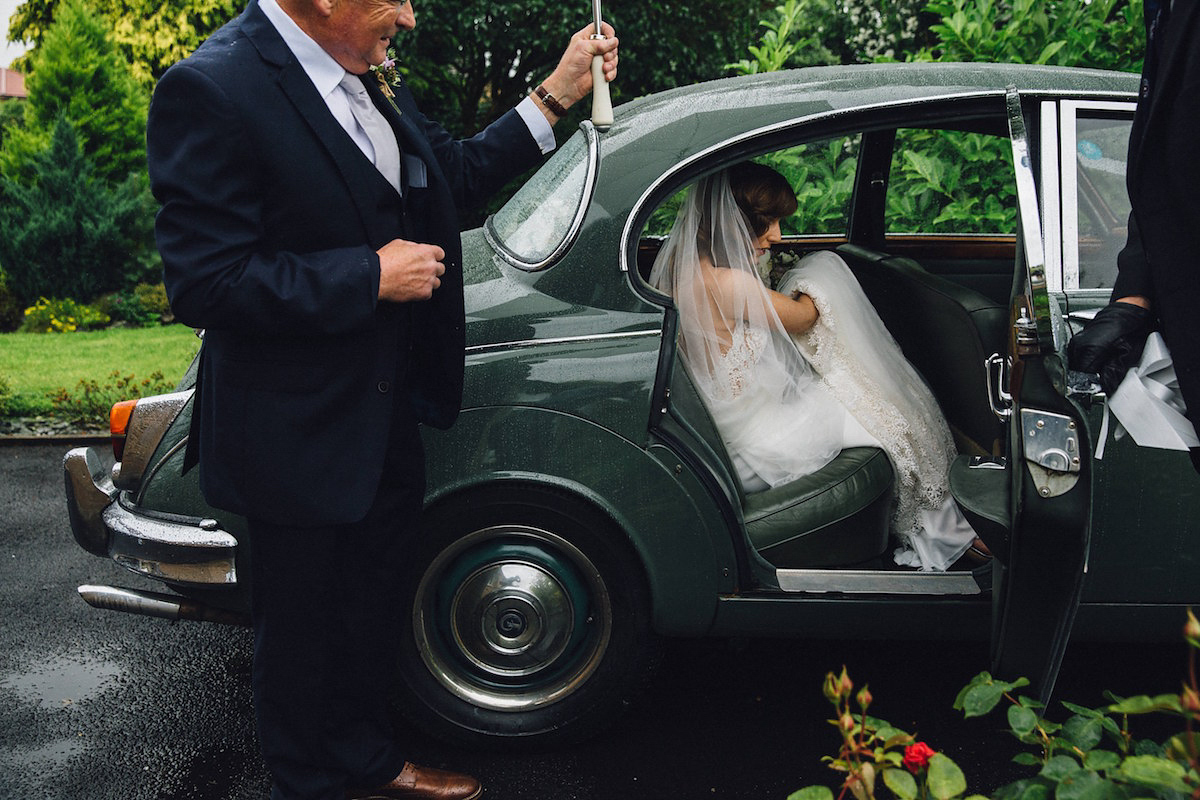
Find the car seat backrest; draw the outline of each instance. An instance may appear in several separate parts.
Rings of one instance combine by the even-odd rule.
[[[910,258],[897,257],[849,243],[836,249],[850,266],[880,317],[909,360],[925,379],[961,445],[986,453],[995,453],[1004,429],[993,413],[988,395],[985,361],[991,354],[1006,352],[1007,308],[971,289],[930,273]]]

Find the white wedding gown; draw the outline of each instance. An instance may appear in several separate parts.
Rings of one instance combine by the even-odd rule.
[[[746,324],[739,325],[716,370],[719,398],[709,404],[746,492],[759,491],[817,470],[845,447],[878,446],[888,454],[897,478],[891,526],[900,543],[893,556],[897,564],[928,570],[944,570],[968,550],[976,535],[948,492],[948,470],[956,452],[949,429],[926,385],[904,357],[842,259],[832,252],[819,252],[806,257],[781,280],[778,290],[785,295],[797,290],[811,296],[821,316],[806,334],[791,337],[794,345],[818,376],[800,392],[780,394],[769,380],[759,380],[758,372],[769,335]]]
[[[811,296],[820,314],[816,324],[802,336],[789,335],[757,268],[762,249],[735,197],[729,175],[738,173],[739,186],[774,182],[784,195],[791,190],[782,176],[765,166],[746,163],[702,178],[691,187],[650,273],[650,283],[671,296],[679,312],[679,352],[724,441],[745,491],[752,492],[783,484],[823,468],[848,446],[878,445],[888,454],[896,476],[891,526],[900,543],[894,557],[898,564],[929,570],[944,570],[968,549],[976,537],[948,492],[948,470],[956,453],[951,434],[930,391],[899,350],[843,260],[832,252],[815,253],[805,258],[782,279],[778,291],[786,296],[797,290]]]

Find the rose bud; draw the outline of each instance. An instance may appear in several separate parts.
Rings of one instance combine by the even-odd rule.
[[[1190,609],[1187,612],[1187,620],[1184,629],[1184,636],[1191,639],[1200,639],[1200,620],[1198,620]]]
[[[839,680],[832,672],[828,672],[823,687],[823,695],[831,702],[836,703],[840,697],[839,692]]]
[[[1200,696],[1195,688],[1189,686],[1185,686],[1181,696],[1181,704],[1184,710],[1190,712],[1200,712]]]

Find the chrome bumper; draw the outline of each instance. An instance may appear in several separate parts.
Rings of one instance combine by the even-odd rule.
[[[230,585],[237,583],[235,558],[237,539],[220,528],[216,520],[185,517],[145,511],[131,507],[126,496],[118,492],[96,453],[90,448],[74,448],[64,458],[65,483],[72,533],[81,547],[90,553],[109,557],[122,566],[138,574],[175,584],[199,586]]]

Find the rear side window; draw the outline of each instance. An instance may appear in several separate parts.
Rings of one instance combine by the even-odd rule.
[[[861,140],[859,134],[809,142],[771,153],[756,159],[782,173],[796,192],[799,207],[793,216],[781,221],[781,230],[784,235],[846,235],[850,205]]]

